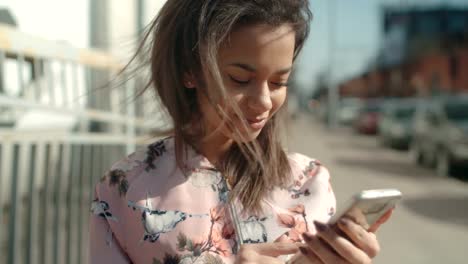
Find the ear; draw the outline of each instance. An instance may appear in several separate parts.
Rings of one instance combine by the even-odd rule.
[[[184,86],[189,89],[193,89],[196,88],[197,85],[196,84],[195,77],[194,79],[193,74],[189,73],[185,73],[184,76],[183,83],[184,81]]]

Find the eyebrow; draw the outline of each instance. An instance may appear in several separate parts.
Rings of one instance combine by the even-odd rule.
[[[256,69],[253,67],[247,64],[239,63],[231,63],[233,64],[229,64],[229,66],[235,66],[243,69],[250,72],[256,72]],[[284,74],[289,73],[292,69],[292,65],[291,67],[285,68],[280,70],[274,73],[279,74]]]

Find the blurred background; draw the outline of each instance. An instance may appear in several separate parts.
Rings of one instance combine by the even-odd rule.
[[[467,263],[468,219],[468,0],[435,1],[421,0],[311,0],[314,17],[311,27],[311,34],[297,63],[289,93],[290,123],[288,141],[288,149],[320,159],[331,171],[332,181],[339,204],[361,189],[398,188],[405,194],[391,219],[377,233],[383,250],[374,263]],[[89,207],[92,197],[92,187],[112,164],[139,146],[154,141],[149,132],[168,124],[153,95],[146,94],[133,100],[147,78],[144,70],[135,69],[115,77],[137,48],[142,31],[164,4],[165,0],[142,0],[126,1],[0,0],[0,263],[86,263]],[[111,88],[103,88],[110,80]]]

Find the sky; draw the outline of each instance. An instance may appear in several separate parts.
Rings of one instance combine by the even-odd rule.
[[[33,35],[53,40],[64,40],[78,47],[87,47],[89,40],[88,32],[89,30],[88,7],[88,1],[84,0],[0,0],[0,8],[8,8],[16,20],[20,30]]]
[[[381,6],[385,4],[402,5],[406,4],[429,5],[451,4],[468,6],[468,0],[310,0],[311,6],[314,15],[314,19],[311,25],[311,34],[297,63],[297,79],[302,88],[307,90],[312,89],[318,73],[325,70],[329,65],[329,36],[334,31],[329,29],[328,16],[330,3],[335,2],[335,47],[334,51],[335,59],[332,65],[332,75],[335,80],[342,80],[359,73],[379,48],[381,35],[380,31],[381,25],[380,15]],[[78,47],[88,47],[89,39],[88,33],[89,29],[88,9],[89,1],[81,0],[0,0],[0,8],[5,7],[9,8],[17,19],[20,30],[49,39],[65,40]]]

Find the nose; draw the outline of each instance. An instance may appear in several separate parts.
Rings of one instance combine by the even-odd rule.
[[[264,83],[260,85],[251,89],[251,93],[249,94],[248,101],[248,106],[253,110],[258,113],[263,113],[269,111],[272,107],[272,103],[270,89],[268,83]]]

